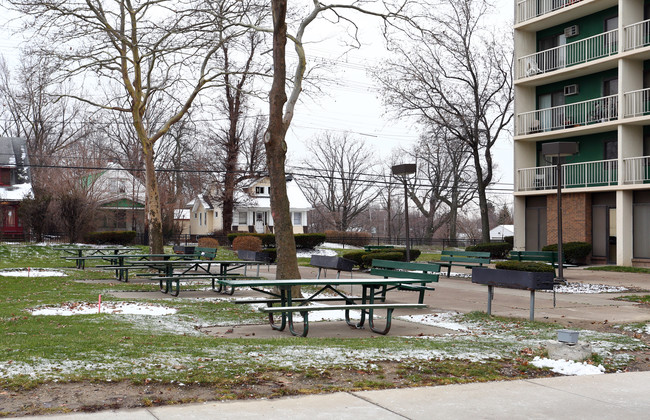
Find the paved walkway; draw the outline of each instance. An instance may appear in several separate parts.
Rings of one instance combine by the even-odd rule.
[[[31,419],[82,420],[111,420],[118,419],[141,420],[276,419],[306,420],[331,419],[344,420],[423,419],[565,419],[648,419],[650,415],[650,399],[647,394],[650,387],[650,372],[551,378],[418,388],[393,389],[389,390],[329,394],[266,400],[219,402],[126,410],[26,418]]]
[[[91,420],[118,419],[198,420],[207,419],[349,419],[536,419],[561,418],[584,419],[650,419],[650,372],[551,378],[432,387],[329,394],[269,400],[219,402],[71,415],[28,417],[32,419]],[[577,326],[591,323],[648,322],[650,318],[650,306],[612,300],[617,294],[558,294],[553,307],[553,294],[537,292],[536,319]],[[448,278],[441,276],[435,291],[427,294],[425,301],[430,307],[427,312],[461,311],[486,311],[487,288],[462,278]],[[568,281],[613,285],[650,291],[650,275],[588,271],[578,268],[569,268],[564,271]],[[525,291],[496,288],[492,314],[528,319],[529,294]],[[338,325],[329,327],[324,323],[310,328],[310,336],[329,335],[351,331]],[[256,339],[285,334],[270,329],[268,325],[253,326]],[[413,325],[395,322],[390,335],[404,335]],[[396,301],[413,301],[414,293],[402,292],[389,296]],[[316,270],[302,267],[302,278],[316,277]],[[195,294],[215,295],[211,292],[181,292],[181,297],[191,297]],[[251,331],[235,328],[234,336],[250,336]],[[155,291],[147,298],[170,299],[167,295]],[[259,274],[273,278],[274,272],[265,270]],[[236,296],[244,296],[246,291],[237,291]],[[356,278],[367,274],[354,272]],[[352,331],[357,337],[361,331]],[[470,271],[459,269],[462,274]]]

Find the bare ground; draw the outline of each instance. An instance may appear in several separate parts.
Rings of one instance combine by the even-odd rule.
[[[129,382],[104,382],[46,383],[31,389],[21,390],[0,389],[0,417],[14,417],[28,415],[41,415],[72,412],[91,412],[110,409],[120,409],[221,400],[269,398],[317,393],[416,386],[441,385],[462,382],[472,382],[484,380],[480,376],[460,378],[447,368],[438,370],[434,369],[424,375],[421,371],[410,371],[397,362],[378,362],[380,369],[372,372],[338,369],[316,375],[302,372],[270,371],[228,383],[195,385],[168,384],[155,382],[136,384]],[[556,375],[551,372],[521,368],[527,364],[521,359],[509,362],[496,361],[496,372],[501,380],[514,379],[527,379]],[[633,353],[635,360],[629,363],[626,371],[650,371],[650,349]],[[622,331],[604,323],[586,323],[580,326],[572,323],[572,327],[619,333]],[[650,335],[625,332],[642,340],[650,346]]]

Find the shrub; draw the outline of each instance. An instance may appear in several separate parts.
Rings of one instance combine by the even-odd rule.
[[[350,251],[342,255],[343,258],[348,259],[354,261],[356,265],[357,265],[361,268],[363,268],[364,264],[363,263],[363,256],[367,254],[367,252],[360,250],[356,250],[354,251]]]
[[[264,253],[268,254],[269,258],[269,263],[274,263],[277,259],[277,250],[274,248],[268,248],[263,250]]]
[[[275,240],[275,234],[268,234],[246,233],[231,233],[227,235],[229,242],[234,245],[234,241],[236,238],[245,236],[250,237],[255,237],[260,239],[263,247],[266,248],[276,247]]]
[[[503,236],[503,241],[509,243],[513,248],[514,242],[514,236],[505,236],[504,238]]]
[[[518,271],[541,272],[550,272],[554,273],[554,269],[552,265],[547,264],[539,262],[510,261],[500,261],[495,264],[496,269],[513,270]]]
[[[326,238],[326,235],[321,233],[313,233],[309,234],[295,234],[296,247],[301,248],[312,249],[321,244],[325,242]]]
[[[106,231],[104,232],[92,232],[87,234],[84,238],[85,242],[93,244],[104,244],[127,245],[132,244],[136,236],[136,231]]]
[[[505,259],[510,250],[512,250],[512,244],[505,242],[496,242],[492,243],[483,243],[472,246],[466,247],[465,251],[482,252],[489,252],[491,258],[500,259]]]
[[[363,255],[362,259],[364,266],[371,266],[372,260],[375,259],[387,260],[396,261],[404,261],[405,257],[405,253],[400,252],[396,252],[375,252],[367,253]]]
[[[219,246],[219,242],[216,238],[210,237],[202,237],[198,239],[198,247],[213,248],[218,248]]]
[[[567,243],[563,243],[563,250],[564,258],[565,262],[573,264],[577,264],[582,262],[588,256],[592,250],[592,245],[588,243],[584,242],[569,242]],[[541,249],[544,251],[557,251],[558,249],[557,244],[553,244],[545,246]]]
[[[326,240],[329,242],[340,243],[345,245],[360,246],[364,246],[369,245],[372,239],[372,234],[365,232],[353,232],[341,231],[327,230],[325,232]]]
[[[247,235],[245,236],[239,236],[235,238],[232,245],[232,249],[236,251],[239,250],[245,250],[258,252],[262,250],[262,241],[260,238],[253,236]]]

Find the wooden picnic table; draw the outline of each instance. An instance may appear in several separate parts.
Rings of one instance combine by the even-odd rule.
[[[253,279],[218,279],[218,283],[226,287],[247,287],[271,297],[262,301],[241,300],[234,303],[251,303],[255,302],[266,303],[268,307],[260,308],[260,311],[268,313],[270,326],[275,330],[283,331],[287,324],[292,335],[305,337],[308,332],[308,314],[313,311],[332,310],[344,310],[346,323],[350,326],[358,329],[363,328],[367,317],[369,328],[374,332],[380,334],[387,334],[390,330],[393,309],[401,308],[422,309],[428,306],[424,304],[394,304],[385,302],[385,294],[381,293],[389,286],[396,286],[401,284],[422,283],[422,279],[393,279],[389,278],[343,279],[293,279],[275,280]],[[319,286],[318,290],[306,298],[295,298],[291,296],[291,288],[297,286]],[[385,329],[374,328],[374,309],[385,309],[387,312]],[[362,287],[362,294],[360,298],[348,295],[335,287],[347,285]],[[293,316],[293,312],[300,312],[303,318],[303,331],[295,331]],[[342,301],[344,305],[332,305],[308,306],[313,302],[337,300]],[[349,317],[349,310],[357,310],[361,312],[360,322],[352,322]],[[276,312],[281,314],[280,324],[275,323],[273,316]],[[334,298],[321,296],[327,291],[333,292]],[[382,303],[375,303],[376,296]],[[281,305],[276,308],[275,304]]]
[[[73,257],[65,257],[67,256],[60,257],[69,260],[74,260],[78,269],[85,269],[85,261],[89,259],[103,259],[107,260],[108,258],[125,253],[141,250],[140,248],[130,247],[67,247],[59,249],[69,254],[73,255]]]

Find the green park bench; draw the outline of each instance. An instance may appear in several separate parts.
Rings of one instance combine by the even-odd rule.
[[[443,250],[442,252],[440,266],[448,268],[447,278],[450,276],[452,266],[459,266],[467,268],[480,267],[484,265],[490,264],[490,253],[488,252],[465,251]]]
[[[414,291],[419,293],[418,303],[422,305],[424,298],[424,293],[428,290],[436,290],[432,287],[427,286],[427,283],[438,282],[439,278],[440,264],[419,263],[373,259],[371,267],[370,274],[387,278],[393,278],[418,279],[422,280],[422,284],[399,284],[393,287],[399,290]],[[383,298],[388,289],[384,286],[382,293]]]
[[[558,255],[557,251],[516,251],[512,250],[514,251],[510,251],[509,258],[510,260],[519,261],[528,261],[543,262],[551,264],[556,269],[558,262]]]

